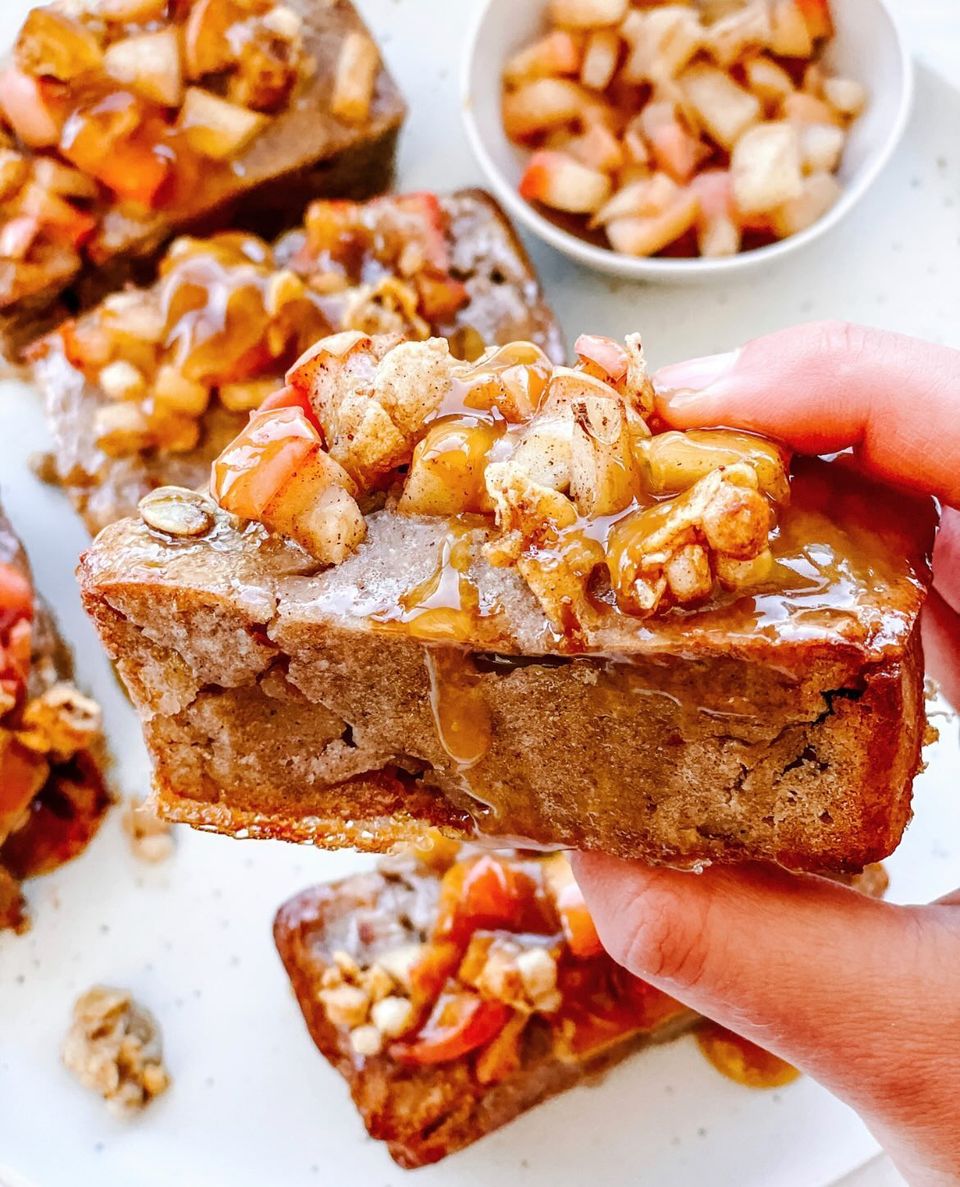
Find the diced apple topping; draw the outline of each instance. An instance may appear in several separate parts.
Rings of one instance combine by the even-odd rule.
[[[705,64],[696,64],[685,71],[679,81],[684,94],[698,120],[720,147],[730,151],[741,135],[759,118],[761,111],[759,100],[738,84],[723,71]]]
[[[523,198],[557,212],[588,234],[599,231],[613,250],[636,255],[652,254],[726,256],[770,243],[792,219],[767,217],[770,211],[799,199],[801,181],[807,176],[838,173],[850,123],[864,108],[867,96],[860,82],[830,76],[822,56],[833,29],[828,0],[701,0],[686,2],[599,0],[551,0],[546,9],[553,27],[510,57],[503,70],[502,116],[506,135],[531,153],[518,185]],[[663,180],[672,181],[683,192],[667,192]],[[700,185],[702,171],[712,178]]]
[[[230,55],[228,36],[233,14],[231,0],[197,0],[190,9],[183,33],[184,45],[184,63],[186,76],[192,80],[198,80],[209,74],[217,73],[229,65]]]
[[[331,108],[334,114],[349,123],[359,123],[367,118],[372,102],[377,72],[380,64],[380,54],[375,44],[365,33],[353,32],[348,35],[343,44],[337,66]]]
[[[737,142],[731,157],[731,175],[734,199],[737,207],[742,213],[749,215],[768,212],[799,195],[802,182],[800,142],[797,129],[787,122],[770,122],[755,126]]]
[[[520,184],[520,194],[530,200],[536,200],[554,209],[575,213],[595,213],[610,196],[612,185],[609,175],[581,164],[566,153],[544,150],[532,155]]]
[[[803,179],[800,193],[771,213],[771,219],[775,232],[781,237],[796,234],[808,228],[832,207],[840,197],[842,190],[835,177],[828,173],[815,173]]]
[[[630,49],[623,71],[624,81],[635,84],[646,82],[662,85],[665,80],[675,78],[699,50],[703,42],[704,31],[694,11],[684,5],[667,4],[644,11],[631,11],[621,27],[621,33]]]
[[[163,19],[167,10],[167,0],[97,0],[97,13],[103,20],[125,24],[144,24],[150,21]]]
[[[564,30],[554,30],[510,58],[504,69],[504,77],[512,85],[518,85],[542,77],[576,75],[581,69],[582,52],[578,40],[570,33]]]
[[[698,212],[698,200],[693,192],[680,191],[666,202],[658,212],[646,216],[619,218],[609,221],[606,228],[612,246],[625,254],[640,256],[654,255],[685,235],[695,224]]]
[[[591,124],[580,136],[564,136],[562,148],[589,168],[610,174],[617,171],[624,165],[624,153],[619,140],[610,130],[601,124]]]
[[[771,565],[770,536],[778,509],[789,497],[784,455],[777,446],[749,434],[725,431],[651,432],[652,389],[636,334],[621,343],[591,334],[577,339],[575,366],[552,366],[538,348],[524,342],[496,348],[474,364],[456,363],[442,339],[411,343],[349,331],[322,339],[290,370],[288,394],[267,402],[215,465],[212,492],[225,509],[296,540],[324,564],[335,564],[362,540],[365,529],[359,507],[383,490],[395,514],[486,522],[475,547],[492,566],[516,568],[554,628],[575,639],[606,612],[590,591],[605,587],[623,613],[644,616],[675,606],[689,606],[764,582]],[[726,195],[710,200],[717,211],[729,209],[728,179],[718,170]],[[138,376],[117,370],[116,382],[133,384]]]
[[[811,56],[814,46],[812,37],[801,7],[797,0],[772,0],[770,47],[774,54],[788,58],[796,58],[805,59]]]
[[[683,122],[673,102],[654,102],[647,105],[639,116],[640,126],[656,164],[675,181],[682,184],[688,182],[693,176],[702,160],[709,152]]]
[[[303,51],[300,16],[278,0],[198,0],[192,4],[153,0],[59,0],[30,10],[18,35],[11,64],[0,73],[0,131],[3,147],[24,157],[22,168],[6,157],[0,178],[0,234],[8,221],[14,228],[4,237],[9,257],[22,263],[12,282],[26,284],[35,273],[41,284],[52,246],[65,264],[86,246],[95,257],[100,224],[111,201],[153,210],[169,198],[178,179],[195,189],[204,171],[217,170],[243,151],[265,126],[267,114],[280,110],[311,65]],[[37,221],[32,234],[27,236],[27,218]]]
[[[761,49],[769,45],[772,32],[769,11],[766,0],[751,0],[742,7],[735,9],[713,23],[709,28],[707,36],[707,47],[710,54],[721,67],[728,69],[744,56],[747,49]]]
[[[183,452],[193,449],[208,427],[204,419],[211,404],[236,415],[278,406],[309,409],[310,374],[322,365],[320,355],[306,357],[290,377],[295,386],[282,388],[284,376],[306,347],[334,328],[356,331],[335,340],[348,345],[369,341],[368,335],[387,327],[395,336],[426,340],[435,333],[451,334],[451,322],[471,297],[466,287],[448,271],[451,261],[445,213],[434,194],[416,193],[355,203],[338,200],[316,202],[309,210],[304,231],[291,236],[303,242],[291,256],[284,240],[275,249],[252,234],[228,231],[205,239],[182,237],[174,242],[160,265],[160,282],[151,289],[115,293],[77,322],[69,322],[59,331],[67,359],[107,401],[137,405],[131,410],[105,414],[101,434],[113,456],[152,450]],[[36,159],[37,182],[22,187],[17,197],[21,216],[0,227],[0,258],[19,260],[32,249],[43,219],[67,242],[85,231],[77,210],[57,195],[90,196],[90,180],[51,157]],[[365,430],[379,426],[382,450],[412,453],[413,443],[403,444],[430,410],[416,378],[396,373],[405,356],[400,350],[382,373],[382,404],[351,400],[348,415],[363,418]],[[474,358],[483,353],[484,343],[465,321],[451,337]],[[359,467],[380,465],[368,436],[364,455],[350,461]],[[344,421],[340,446],[350,458],[350,423]],[[445,345],[437,355],[442,370],[455,365]],[[511,386],[517,418],[524,393]],[[18,172],[17,154],[11,149],[10,170]],[[550,362],[532,346],[543,368]],[[327,424],[332,438],[338,433],[332,418]],[[222,433],[219,415],[209,425]],[[499,401],[509,416],[506,393]],[[363,278],[380,275],[375,285]]]
[[[710,258],[734,255],[741,249],[741,227],[738,221],[738,212],[733,199],[733,189],[729,172],[723,169],[704,170],[693,179],[692,186],[698,202],[698,208],[696,225],[699,251],[703,257]]]
[[[7,67],[0,75],[0,106],[7,124],[21,141],[29,148],[49,148],[58,144],[64,119],[49,103],[39,80],[13,67]]]
[[[799,126],[799,143],[802,165],[805,173],[819,172],[834,173],[839,166],[846,138],[843,130],[832,124],[820,124],[812,123]]]
[[[309,397],[332,455],[363,489],[371,489],[399,466],[410,463],[417,436],[437,409],[450,382],[453,363],[446,340],[398,344],[395,338],[372,339],[360,332],[347,332],[322,340],[288,373],[288,382]]]
[[[834,123],[841,127],[842,121],[838,114],[825,101],[814,95],[806,92],[794,92],[784,99],[780,108],[781,117],[798,124],[829,124]]]
[[[30,11],[22,27],[15,46],[14,54],[18,67],[25,73],[35,78],[50,77],[66,82],[97,71],[103,61],[103,52],[98,37],[80,21],[53,7],[36,7]]]
[[[629,0],[550,0],[549,11],[551,19],[557,24],[563,27],[580,29],[609,25],[614,25],[623,20],[628,8]]]
[[[12,217],[0,227],[0,259],[20,261],[26,258],[41,232],[41,224],[37,218],[26,215]]]
[[[223,99],[209,91],[196,87],[189,87],[181,109],[179,124],[192,148],[201,155],[218,160],[227,160],[237,155],[261,132],[267,120],[264,115]]]
[[[255,413],[246,429],[213,465],[212,493],[224,509],[243,518],[259,520],[268,528],[292,538],[324,564],[340,564],[366,535],[366,525],[353,495],[356,489],[347,473],[324,451],[319,434],[300,409],[288,408]]]
[[[523,84],[515,90],[505,94],[503,102],[503,114],[505,127],[509,135],[516,139],[524,139],[575,121],[587,98],[587,93],[579,84],[564,78],[540,78]]]
[[[30,173],[30,166],[28,160],[23,154],[8,148],[0,148],[0,203],[18,192]]]
[[[762,54],[750,57],[744,62],[744,71],[748,87],[766,107],[772,107],[787,98],[795,89],[789,73],[771,57]]]
[[[852,79],[827,77],[823,82],[823,92],[824,96],[831,106],[843,116],[854,118],[860,114],[865,107],[867,98],[866,91],[862,84]]]
[[[157,32],[135,35],[115,42],[107,49],[104,59],[104,66],[107,73],[118,81],[127,84],[146,98],[169,107],[178,107],[183,99],[183,83],[179,42],[176,30],[169,28]]]
[[[584,86],[597,91],[603,91],[610,83],[616,71],[621,49],[621,40],[615,31],[607,29],[594,30],[587,41],[580,71],[580,81]]]

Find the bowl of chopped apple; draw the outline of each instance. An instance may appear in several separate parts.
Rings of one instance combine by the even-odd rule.
[[[884,0],[602,0],[488,0],[468,42],[463,85],[464,118],[471,145],[497,196],[524,226],[565,254],[598,270],[634,279],[694,279],[740,271],[798,250],[835,226],[854,207],[887,163],[905,127],[912,96],[912,64],[897,26]]]

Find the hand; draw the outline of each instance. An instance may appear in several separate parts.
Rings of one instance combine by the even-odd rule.
[[[925,1187],[960,1185],[960,891],[932,906],[903,907],[871,900],[824,879],[757,867],[709,867],[702,875],[644,866],[595,854],[580,854],[574,866],[605,946],[627,969],[806,1071],[858,1111],[911,1183]],[[853,446],[860,467],[892,483],[937,495],[946,506],[934,558],[935,584],[923,621],[926,659],[954,703],[960,705],[960,511],[960,397],[960,352],[888,333],[838,323],[804,325],[751,342],[739,352],[667,367],[655,376],[660,414],[675,428],[720,425],[750,429],[783,440],[799,452],[826,453]]]

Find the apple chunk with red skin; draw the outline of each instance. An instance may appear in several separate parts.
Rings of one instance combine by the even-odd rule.
[[[269,529],[291,537],[324,564],[339,564],[362,540],[366,533],[365,521],[353,496],[357,489],[350,476],[323,450],[319,434],[300,408],[289,406],[254,413],[245,429],[214,463],[212,491],[224,509],[244,518],[257,520]]]
[[[528,200],[536,200],[554,209],[574,213],[595,213],[611,195],[612,183],[608,174],[589,168],[565,153],[551,150],[542,150],[531,157],[520,183],[520,194]]]

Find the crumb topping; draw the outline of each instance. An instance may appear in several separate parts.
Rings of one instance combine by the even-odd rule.
[[[163,1061],[162,1040],[157,1020],[125,990],[97,985],[85,993],[75,1002],[72,1024],[63,1044],[62,1057],[64,1065],[84,1087],[103,1097],[110,1112],[118,1116],[126,1116],[139,1112],[169,1087],[170,1078]]]
[[[133,798],[127,801],[121,819],[124,830],[129,840],[132,852],[140,860],[153,865],[168,860],[173,854],[175,846],[171,825],[157,817],[146,801]]]

